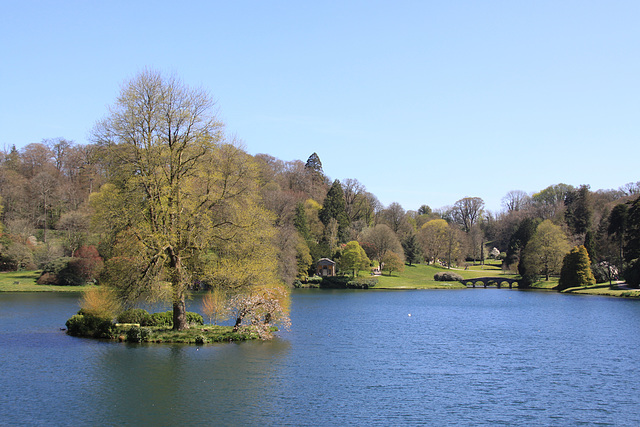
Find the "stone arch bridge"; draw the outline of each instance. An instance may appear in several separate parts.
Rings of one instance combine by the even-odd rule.
[[[500,288],[505,284],[511,289],[514,283],[518,284],[518,279],[512,279],[501,277],[477,277],[479,278],[464,279],[459,281],[466,286],[475,288],[477,284],[482,284],[483,287],[486,288],[490,286],[497,286],[495,287]]]

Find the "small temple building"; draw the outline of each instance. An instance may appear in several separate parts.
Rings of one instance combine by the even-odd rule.
[[[321,258],[316,265],[316,274],[321,277],[334,276],[336,275],[336,263],[328,258]]]

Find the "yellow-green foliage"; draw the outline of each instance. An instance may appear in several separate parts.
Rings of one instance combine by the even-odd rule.
[[[575,247],[564,257],[558,288],[562,290],[568,288],[586,286],[592,286],[596,284],[594,276],[590,267],[590,260],[586,248],[582,245]]]
[[[80,301],[80,306],[84,313],[93,315],[97,317],[111,319],[115,317],[120,310],[121,306],[116,293],[112,288],[102,287],[88,289],[83,294]]]
[[[353,276],[357,276],[358,271],[369,267],[370,261],[364,250],[357,241],[349,241],[346,245],[342,252],[340,260],[341,268],[345,270],[351,271]]]
[[[229,318],[229,311],[227,307],[227,298],[224,292],[218,288],[217,288],[209,292],[203,297],[203,314],[208,318],[210,323],[215,325],[219,321],[225,320]]]

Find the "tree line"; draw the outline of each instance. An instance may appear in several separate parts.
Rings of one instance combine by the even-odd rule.
[[[572,247],[585,246],[598,280],[620,273],[629,281],[637,284],[640,182],[623,185],[619,189],[593,191],[587,186],[553,185],[533,194],[511,190],[503,199],[503,211],[488,212],[481,197],[464,197],[450,206],[432,209],[427,203],[412,211],[395,202],[385,206],[355,178],[333,181],[324,173],[320,157],[313,152],[307,160],[284,161],[267,154],[249,155],[238,141],[227,135],[208,93],[153,71],[145,71],[126,83],[104,120],[95,124],[89,144],[83,145],[61,138],[48,139],[17,149],[13,146],[0,152],[0,190],[3,232],[0,242],[0,269],[43,269],[49,282],[61,280],[70,285],[93,279],[113,287],[127,299],[162,293],[173,301],[176,324],[183,324],[185,292],[197,286],[239,291],[262,286],[292,285],[314,274],[315,261],[326,257],[337,261],[341,270],[355,274],[372,266],[394,271],[415,263],[434,263],[451,267],[495,257],[503,258],[504,267],[519,272],[525,284],[560,273],[563,258]]]

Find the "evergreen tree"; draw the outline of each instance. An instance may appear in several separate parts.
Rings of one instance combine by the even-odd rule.
[[[411,233],[402,243],[402,248],[403,246],[406,261],[410,266],[414,263],[416,263],[420,261],[422,255],[418,241],[415,233]]]
[[[585,235],[584,247],[585,247],[591,260],[596,260],[597,258],[597,253],[595,237],[593,231],[589,230],[588,230]]]
[[[574,247],[564,258],[559,281],[557,289],[562,290],[573,287],[588,286],[595,285],[596,282],[592,271],[590,265],[591,264],[587,250],[583,245]]]
[[[625,252],[624,255],[628,265],[623,274],[627,283],[634,286],[640,285],[640,196],[634,201],[632,203],[628,210],[626,225],[627,242],[624,248]]]
[[[300,202],[296,204],[295,213],[293,221],[293,224],[296,229],[304,239],[307,243],[310,239],[310,229],[308,225],[307,219],[303,203]]]
[[[318,155],[314,152],[308,159],[305,165],[306,170],[311,170],[317,172],[321,174],[323,173],[322,164]]]
[[[575,235],[583,235],[590,229],[593,215],[592,197],[588,185],[582,185],[579,189],[568,192],[565,197],[565,204],[566,208],[565,215],[565,220],[571,231]]]
[[[338,224],[338,240],[342,242],[349,224],[348,221],[345,208],[345,200],[343,190],[339,180],[336,179],[329,190],[323,204],[322,208],[319,212],[319,220],[327,227],[332,219],[335,219]]]
[[[617,204],[612,210],[609,216],[609,222],[607,230],[609,236],[614,238],[618,246],[618,252],[619,262],[618,266],[621,270],[623,267],[624,251],[625,237],[627,225],[628,207],[626,204]]]
[[[524,288],[533,282],[533,276],[527,269],[527,263],[521,262],[524,249],[529,241],[535,233],[540,221],[539,219],[525,218],[520,224],[517,229],[513,234],[510,239],[509,245],[507,250],[505,264],[508,265],[512,265],[517,264],[518,272],[524,281],[519,285]]]

